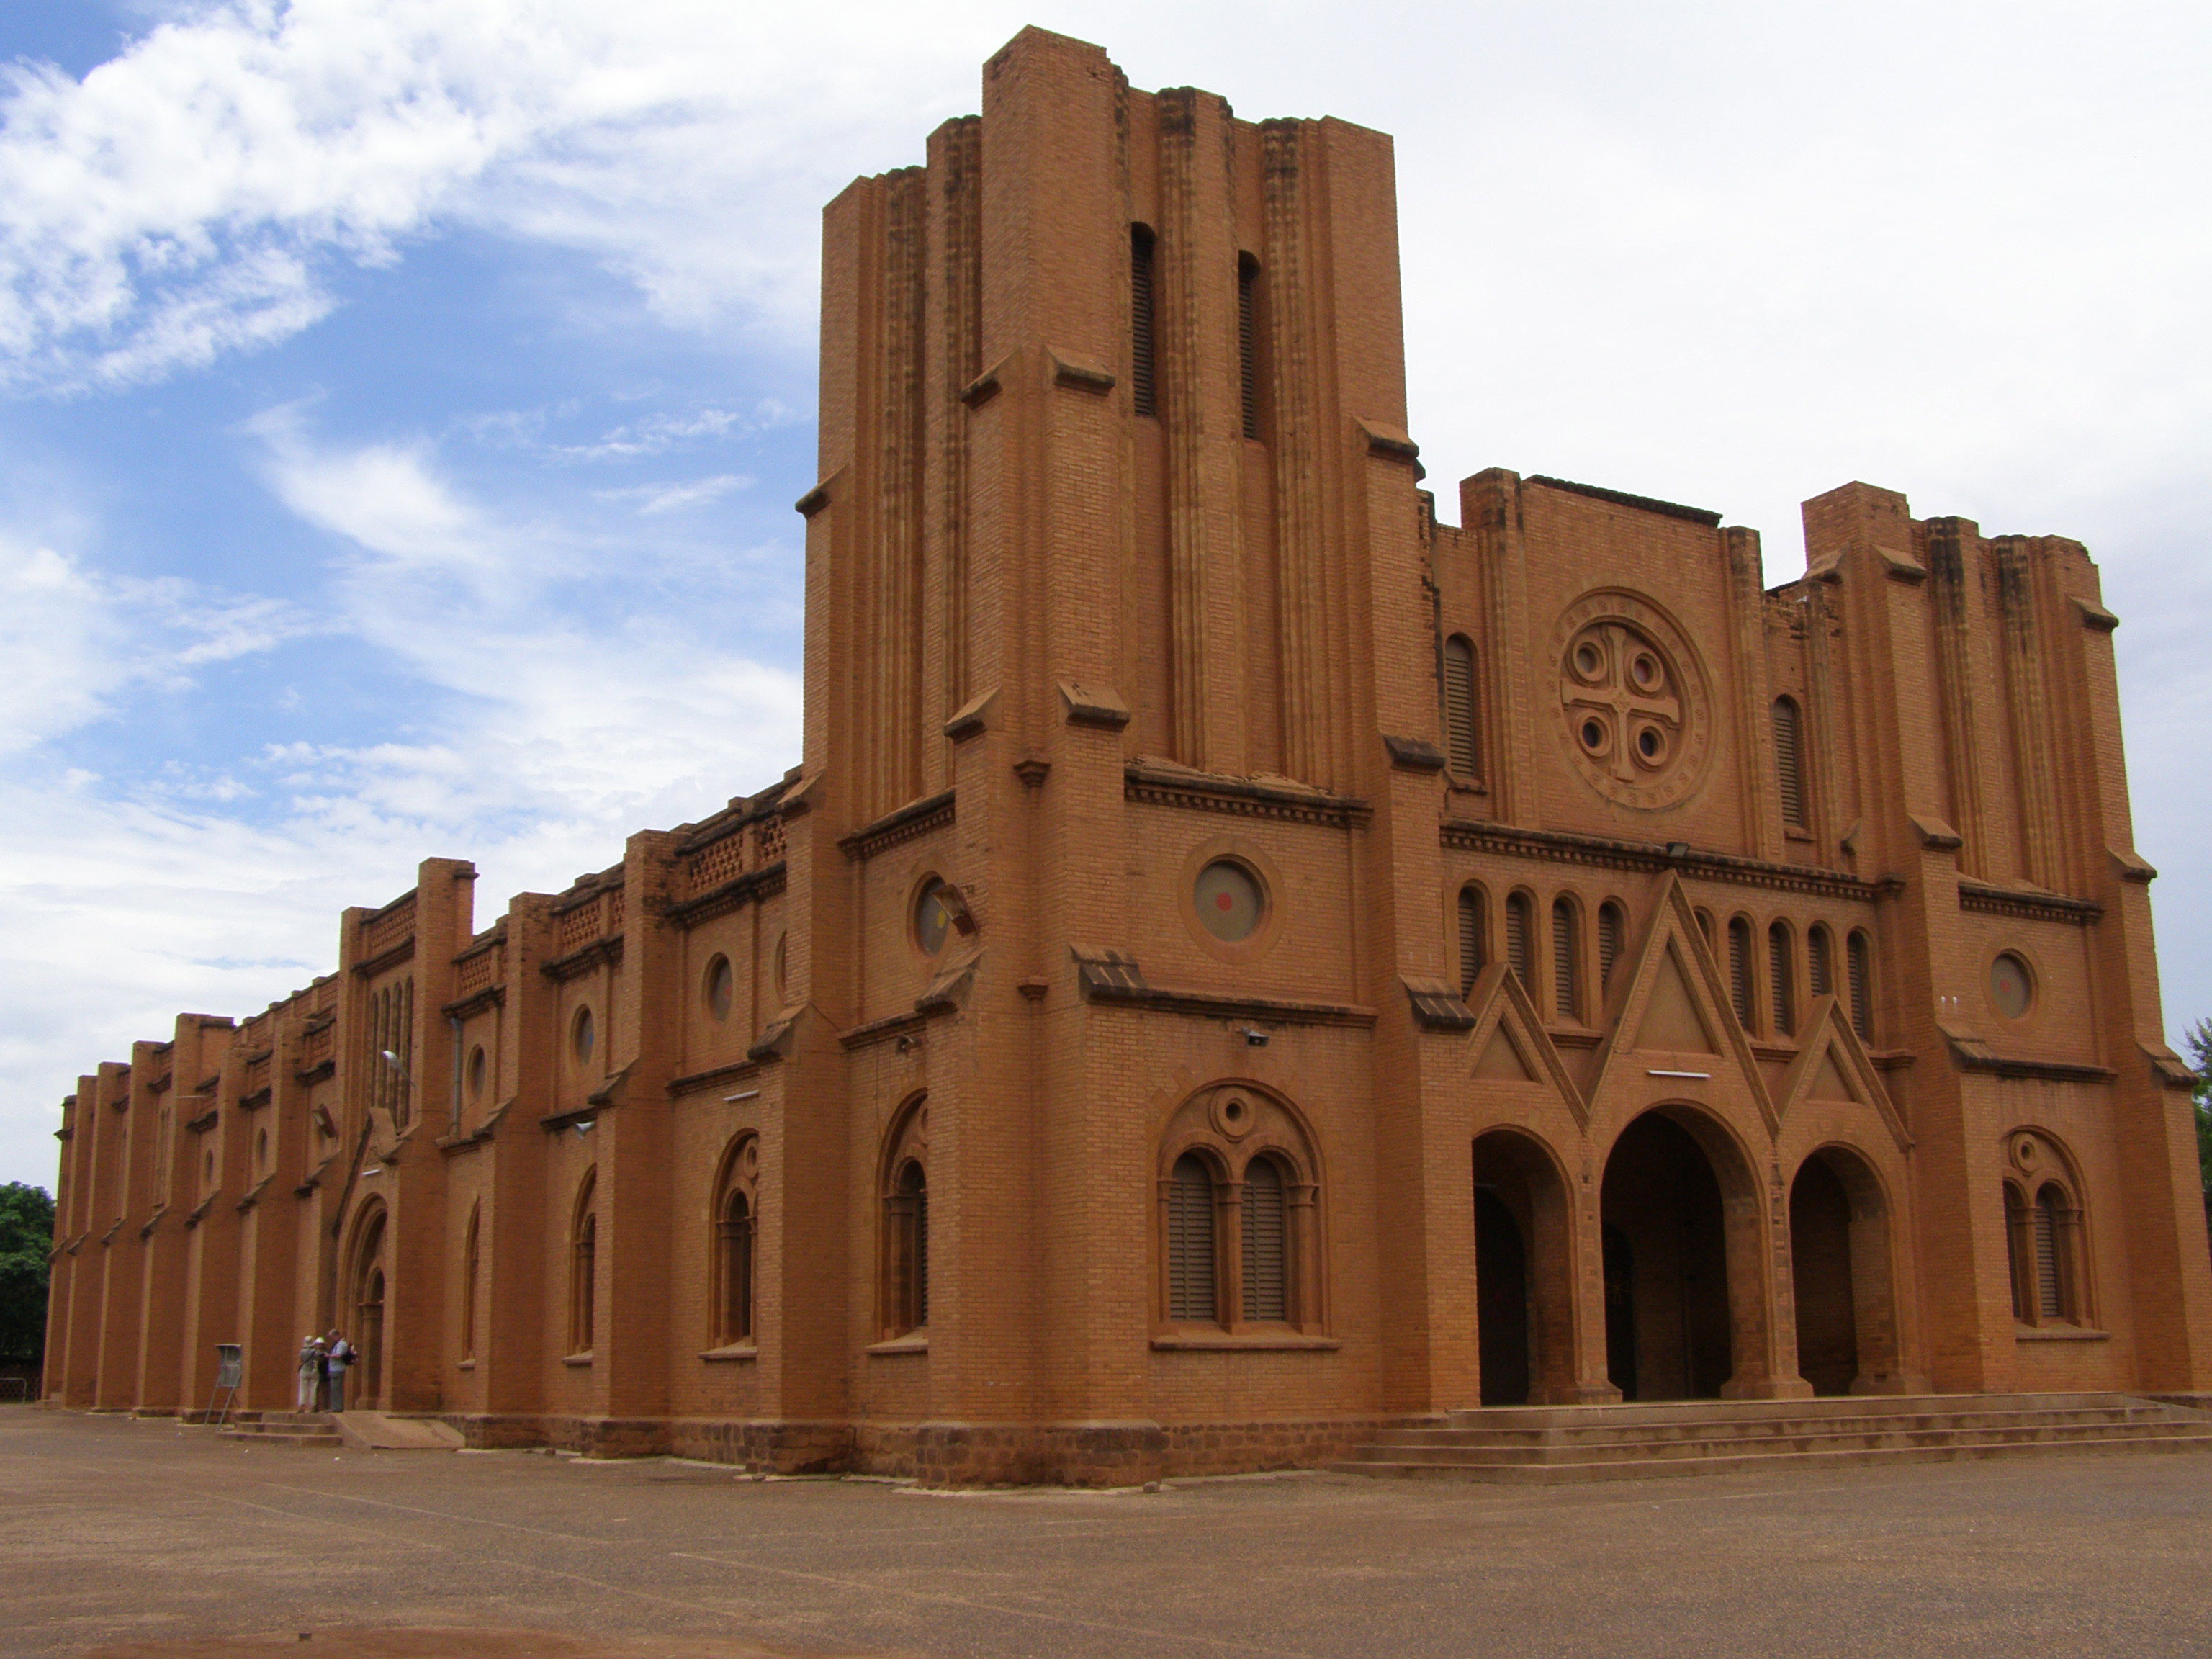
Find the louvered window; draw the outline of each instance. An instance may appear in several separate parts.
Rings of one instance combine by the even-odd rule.
[[[1257,440],[1261,437],[1258,351],[1255,310],[1255,292],[1259,275],[1258,263],[1249,254],[1240,255],[1238,265],[1238,329],[1243,434],[1247,440]]]
[[[1832,937],[1826,927],[1815,926],[1808,935],[1808,967],[1811,994],[1816,997],[1827,995],[1834,989],[1832,957]]]
[[[2037,1288],[2037,1304],[2044,1318],[2066,1318],[2066,1286],[2059,1277],[2059,1207],[2057,1195],[2049,1187],[2035,1196],[2035,1285]]]
[[[2008,1183],[2003,1188],[2008,1267],[2011,1284],[2013,1312],[2016,1320],[2025,1324],[2032,1319],[2036,1287],[2030,1273],[2030,1263],[2023,1257],[2030,1231],[2026,1206],[2018,1190]]]
[[[1778,698],[1772,707],[1773,733],[1783,817],[1786,824],[1802,829],[1806,824],[1804,778],[1801,715],[1797,704],[1789,697]]]
[[[1139,225],[1132,227],[1132,389],[1133,413],[1148,417],[1157,414],[1154,283],[1154,238],[1148,228]]]
[[[1454,635],[1446,641],[1443,653],[1443,708],[1448,762],[1455,773],[1470,779],[1479,776],[1474,696],[1474,656],[1472,643],[1463,636]]]
[[[1870,948],[1866,933],[1854,931],[1847,939],[1847,966],[1851,1021],[1854,1030],[1863,1041],[1871,1041]]]
[[[1609,988],[1611,975],[1624,947],[1625,913],[1618,903],[1608,902],[1600,907],[1598,920],[1598,940],[1601,987]]]
[[[1186,1154],[1178,1160],[1171,1173],[1169,1211],[1170,1317],[1179,1322],[1213,1322],[1219,1316],[1216,1290],[1214,1193],[1212,1171],[1206,1161],[1196,1154]]]
[[[726,1343],[741,1342],[752,1335],[754,1225],[750,1207],[743,1192],[729,1194],[721,1225],[722,1268],[724,1300],[721,1340]]]
[[[1510,967],[1527,988],[1533,989],[1532,933],[1532,901],[1525,893],[1514,893],[1508,897],[1506,914],[1506,941]]]
[[[1751,930],[1747,921],[1740,917],[1730,921],[1728,931],[1729,958],[1732,1000],[1736,1016],[1747,1032],[1753,1029],[1754,1014]]]
[[[1248,1322],[1281,1322],[1288,1320],[1285,1191],[1281,1172],[1269,1158],[1255,1158],[1246,1169],[1242,1207],[1243,1279],[1242,1298],[1243,1318]]]
[[[580,1353],[591,1351],[594,1343],[596,1294],[596,1212],[586,1212],[578,1222],[573,1249],[570,1352]]]
[[[1463,886],[1458,896],[1457,912],[1461,988],[1462,997],[1469,992],[1486,963],[1484,901],[1481,890],[1474,885]]]
[[[1793,944],[1790,931],[1786,924],[1778,921],[1771,925],[1769,932],[1769,955],[1771,1005],[1776,1030],[1784,1036],[1793,1034],[1796,1022],[1794,1000]]]
[[[1579,969],[1575,909],[1571,902],[1565,897],[1555,900],[1552,912],[1555,1007],[1557,1016],[1563,1021],[1580,1020]]]

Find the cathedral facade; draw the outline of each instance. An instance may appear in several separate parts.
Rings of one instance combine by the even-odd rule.
[[[1135,91],[1097,47],[1029,30],[985,65],[981,114],[939,127],[921,166],[856,181],[825,210],[819,476],[807,491],[804,758],[778,783],[694,824],[634,835],[617,864],[477,926],[470,865],[431,859],[410,893],[343,915],[335,972],[251,1018],[192,1015],[83,1079],[65,1105],[46,1395],[68,1407],[186,1413],[205,1406],[221,1342],[242,1345],[246,1406],[287,1406],[300,1332],[341,1326],[361,1349],[357,1402],[446,1418],[472,1440],[975,1480],[1109,1481],[1317,1462],[1403,1421],[1482,1403],[2212,1387],[2212,1290],[2185,1070],[2163,1042],[2144,863],[2131,842],[2109,612],[2080,544],[1912,515],[1899,494],[1853,483],[1806,504],[1807,574],[1766,590],[1757,534],[1706,511],[1542,476],[1476,472],[1441,520],[1407,422],[1391,143],[1337,120],[1242,121],[1213,94]]]

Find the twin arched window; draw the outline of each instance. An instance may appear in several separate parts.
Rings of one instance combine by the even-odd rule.
[[[2032,1195],[2025,1187],[2008,1180],[2003,1188],[2013,1307],[2017,1322],[2030,1326],[2087,1323],[2081,1209],[2065,1182],[2048,1177],[2034,1186]]]
[[[882,1221],[878,1279],[878,1329],[884,1339],[927,1332],[929,1317],[928,1199],[927,1173],[929,1115],[926,1095],[910,1101],[895,1121],[886,1141],[881,1186]]]
[[[725,1158],[716,1187],[712,1294],[714,1346],[725,1347],[750,1344],[755,1340],[756,1253],[758,1206],[759,1144],[757,1136],[749,1132],[738,1136]]]
[[[1319,1322],[1317,1188],[1302,1127],[1282,1103],[1240,1085],[1224,1085],[1193,1097],[1169,1126],[1167,1168],[1161,1183],[1161,1316],[1169,1326],[1211,1328],[1232,1332],[1245,1327],[1316,1328]]]
[[[584,1176],[572,1213],[568,1349],[571,1354],[589,1354],[594,1346],[596,1301],[596,1169]]]

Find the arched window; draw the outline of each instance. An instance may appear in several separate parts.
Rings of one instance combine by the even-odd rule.
[[[1694,912],[1696,922],[1705,945],[1709,951],[1716,949],[1715,920],[1711,912],[1701,907]]]
[[[1287,1292],[1286,1184],[1280,1169],[1272,1158],[1261,1155],[1247,1165],[1242,1197],[1242,1297],[1243,1317],[1248,1322],[1282,1322],[1289,1318]]]
[[[1255,292],[1261,270],[1257,259],[1248,252],[1238,255],[1238,331],[1242,427],[1243,438],[1257,441],[1261,436],[1259,352],[1255,313]]]
[[[1795,701],[1785,696],[1776,700],[1772,706],[1772,724],[1779,793],[1784,821],[1789,826],[1801,829],[1806,826],[1805,786],[1800,709]]]
[[[1506,902],[1506,946],[1509,965],[1533,994],[1533,900],[1526,892],[1510,893]]]
[[[596,1300],[596,1234],[595,1173],[587,1172],[580,1188],[572,1229],[568,1351],[573,1354],[588,1354],[594,1347]]]
[[[1455,635],[1445,641],[1443,661],[1443,720],[1448,763],[1454,773],[1470,780],[1479,776],[1479,751],[1477,740],[1474,651],[1471,641],[1463,635]]]
[[[1461,889],[1456,903],[1461,992],[1464,998],[1486,963],[1486,908],[1483,890],[1472,882]]]
[[[2037,1299],[2031,1228],[2027,1202],[2019,1188],[2008,1181],[2003,1187],[2007,1245],[2013,1311],[2017,1322],[2033,1323]]]
[[[1568,896],[1556,897],[1552,908],[1553,987],[1556,1017],[1563,1021],[1581,1021],[1579,942],[1576,905]]]
[[[714,1212],[713,1304],[714,1342],[719,1347],[749,1343],[754,1339],[755,1268],[757,1211],[758,1137],[748,1132],[738,1135],[726,1155],[717,1183]]]
[[[1729,966],[1732,1001],[1736,1016],[1747,1033],[1754,1028],[1755,1012],[1752,961],[1752,936],[1749,921],[1741,916],[1730,920],[1728,929]]]
[[[1150,417],[1157,414],[1153,233],[1139,223],[1132,227],[1132,390],[1133,414]]]
[[[1204,1322],[1218,1319],[1214,1176],[1206,1158],[1190,1152],[1177,1159],[1170,1176],[1167,1240],[1170,1265],[1170,1318],[1177,1322]]]
[[[2045,1183],[2037,1193],[2033,1218],[2035,1258],[2039,1289],[2038,1314],[2041,1322],[2073,1322],[2076,1316],[2072,1254],[2072,1207],[2064,1192],[2055,1183]]]
[[[1816,924],[1808,932],[1808,976],[1811,994],[1815,997],[1828,995],[1833,989],[1832,937],[1825,924]]]
[[[896,1119],[887,1140],[884,1170],[879,1326],[885,1339],[926,1331],[928,1322],[928,1223],[926,1161],[927,1154],[929,1115],[926,1097],[916,1097]]]
[[[1796,1020],[1794,991],[1794,939],[1787,922],[1777,919],[1767,931],[1772,1016],[1776,1032],[1785,1036],[1795,1033]]]
[[[1609,988],[1611,975],[1625,946],[1626,916],[1624,908],[1616,901],[1608,900],[1601,905],[1598,915],[1598,947],[1601,988]]]
[[[472,1206],[465,1232],[464,1259],[464,1280],[461,1311],[460,1349],[464,1359],[473,1359],[476,1354],[477,1309],[480,1286],[481,1203]]]
[[[1224,1083],[1198,1091],[1170,1119],[1162,1146],[1160,1173],[1160,1317],[1168,1340],[1205,1340],[1206,1332],[1176,1328],[1291,1327],[1309,1332],[1321,1328],[1320,1222],[1314,1156],[1301,1119],[1281,1100],[1243,1083]]]
[[[1870,945],[1868,936],[1863,930],[1855,930],[1848,936],[1846,948],[1850,1018],[1853,1028],[1862,1041],[1872,1041],[1871,1018],[1872,1008]]]

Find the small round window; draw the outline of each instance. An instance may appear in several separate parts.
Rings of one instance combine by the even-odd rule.
[[[483,1091],[488,1070],[488,1060],[484,1048],[479,1043],[471,1049],[467,1064],[467,1087],[469,1097],[472,1099],[480,1097]]]
[[[595,1026],[592,1012],[587,1006],[578,1009],[572,1024],[572,1048],[575,1057],[580,1062],[586,1062],[591,1059],[595,1043]]]
[[[726,1022],[733,1003],[734,993],[734,973],[727,957],[717,955],[709,964],[706,976],[704,991],[706,1002],[712,1016],[717,1023]]]
[[[1194,896],[1200,924],[1213,938],[1230,944],[1243,941],[1255,933],[1264,916],[1265,896],[1258,879],[1244,864],[1223,858],[1207,864],[1198,875]]]
[[[925,882],[916,896],[914,915],[914,933],[916,944],[924,954],[933,956],[943,947],[950,925],[950,915],[943,900],[944,883],[933,877]]]
[[[2023,1018],[2028,1012],[2033,1001],[2033,981],[2027,964],[2020,957],[2011,952],[2004,952],[1996,957],[1990,971],[1990,988],[1992,1002],[2000,1013],[2011,1019]]]

